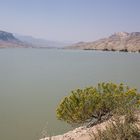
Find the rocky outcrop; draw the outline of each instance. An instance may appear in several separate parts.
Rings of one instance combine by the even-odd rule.
[[[76,49],[91,50],[95,50],[112,51],[125,51],[136,52],[140,52],[140,32],[134,32],[130,33],[124,32],[119,32],[117,33],[116,33],[112,35],[107,38],[100,39],[96,41],[92,42],[85,42],[85,43],[83,42],[75,44],[73,46],[67,47],[70,49]]]

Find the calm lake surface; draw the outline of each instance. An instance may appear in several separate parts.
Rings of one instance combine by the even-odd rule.
[[[55,110],[60,101],[64,96],[68,95],[71,90],[78,88],[83,88],[89,86],[95,85],[99,82],[110,81],[118,83],[122,82],[134,87],[140,89],[140,54],[132,53],[107,52],[93,51],[83,51],[61,50],[33,49],[1,49],[0,52],[0,140],[38,140],[41,136],[41,131],[47,131],[49,135],[59,134],[71,129],[71,127],[64,123],[57,120],[55,116]]]

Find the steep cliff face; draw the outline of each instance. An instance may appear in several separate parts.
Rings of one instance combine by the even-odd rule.
[[[134,32],[130,33],[124,32],[120,32],[116,33],[106,38],[100,39],[96,41],[93,42],[81,43],[74,44],[74,45],[68,48],[72,49],[79,49],[96,50],[100,50],[117,51],[131,51],[133,52],[140,51],[140,32]]]

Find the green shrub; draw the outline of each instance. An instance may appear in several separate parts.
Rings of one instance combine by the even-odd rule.
[[[58,107],[56,111],[57,113],[57,118],[71,124],[83,124],[88,122],[89,123],[90,121],[90,126],[103,121],[111,117],[117,110],[122,108],[125,106],[130,106],[133,104],[138,105],[139,103],[140,96],[139,95],[136,91],[136,89],[130,88],[129,87],[122,84],[116,85],[118,84],[108,83],[100,83],[95,87],[91,87],[83,89],[79,89],[72,91],[70,96],[64,98]]]

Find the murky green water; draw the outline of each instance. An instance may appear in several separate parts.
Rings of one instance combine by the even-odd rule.
[[[130,53],[107,52],[81,51],[55,50],[39,49],[1,49],[0,52],[0,140],[38,140],[40,137],[43,130],[47,128],[48,134],[59,134],[71,129],[67,124],[57,121],[55,114],[55,109],[61,98],[68,94],[71,90],[77,88],[81,88],[96,84],[103,81],[122,82],[140,89],[140,54]]]

